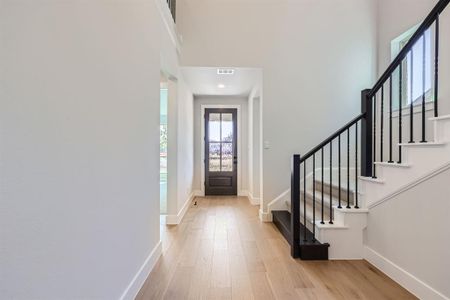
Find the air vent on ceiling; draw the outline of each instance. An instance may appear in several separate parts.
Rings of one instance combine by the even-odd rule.
[[[219,68],[218,70],[217,68],[217,74],[220,75],[233,75],[234,73],[234,69]]]

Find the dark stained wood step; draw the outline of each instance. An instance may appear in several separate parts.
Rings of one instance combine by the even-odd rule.
[[[317,240],[313,241],[313,233],[302,224],[300,224],[301,239],[300,242],[300,259],[305,260],[328,260],[328,253],[329,243],[321,243]],[[273,222],[280,232],[286,239],[291,246],[292,244],[291,227],[291,213],[285,209],[281,211],[272,211],[273,218]],[[304,241],[304,233],[306,229],[306,233],[307,241]]]

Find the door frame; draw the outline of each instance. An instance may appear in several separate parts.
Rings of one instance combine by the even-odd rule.
[[[230,105],[224,104],[202,104],[201,107],[201,152],[201,191],[202,195],[200,196],[205,196],[205,134],[205,109],[214,108],[222,109],[225,108],[236,109],[237,111],[237,165],[237,192],[238,196],[245,196],[241,190],[241,184],[242,180],[241,175],[241,122],[241,105],[237,105],[231,104]]]

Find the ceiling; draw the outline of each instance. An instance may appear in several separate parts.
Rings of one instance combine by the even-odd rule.
[[[218,75],[218,68],[204,67],[183,67],[182,72],[185,80],[194,95],[223,95],[227,96],[240,95],[249,95],[252,90],[261,86],[262,74],[261,69],[253,68],[223,68],[226,69],[234,69],[234,75]]]

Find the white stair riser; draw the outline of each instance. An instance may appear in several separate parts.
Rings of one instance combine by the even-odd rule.
[[[329,259],[363,259],[363,231],[367,224],[367,213],[343,213],[336,209],[335,212],[336,217],[342,219],[347,228],[333,228],[316,226],[317,240],[327,242],[330,244],[329,253]]]
[[[436,142],[450,142],[450,119],[439,119],[433,121],[434,125],[434,137]]]

